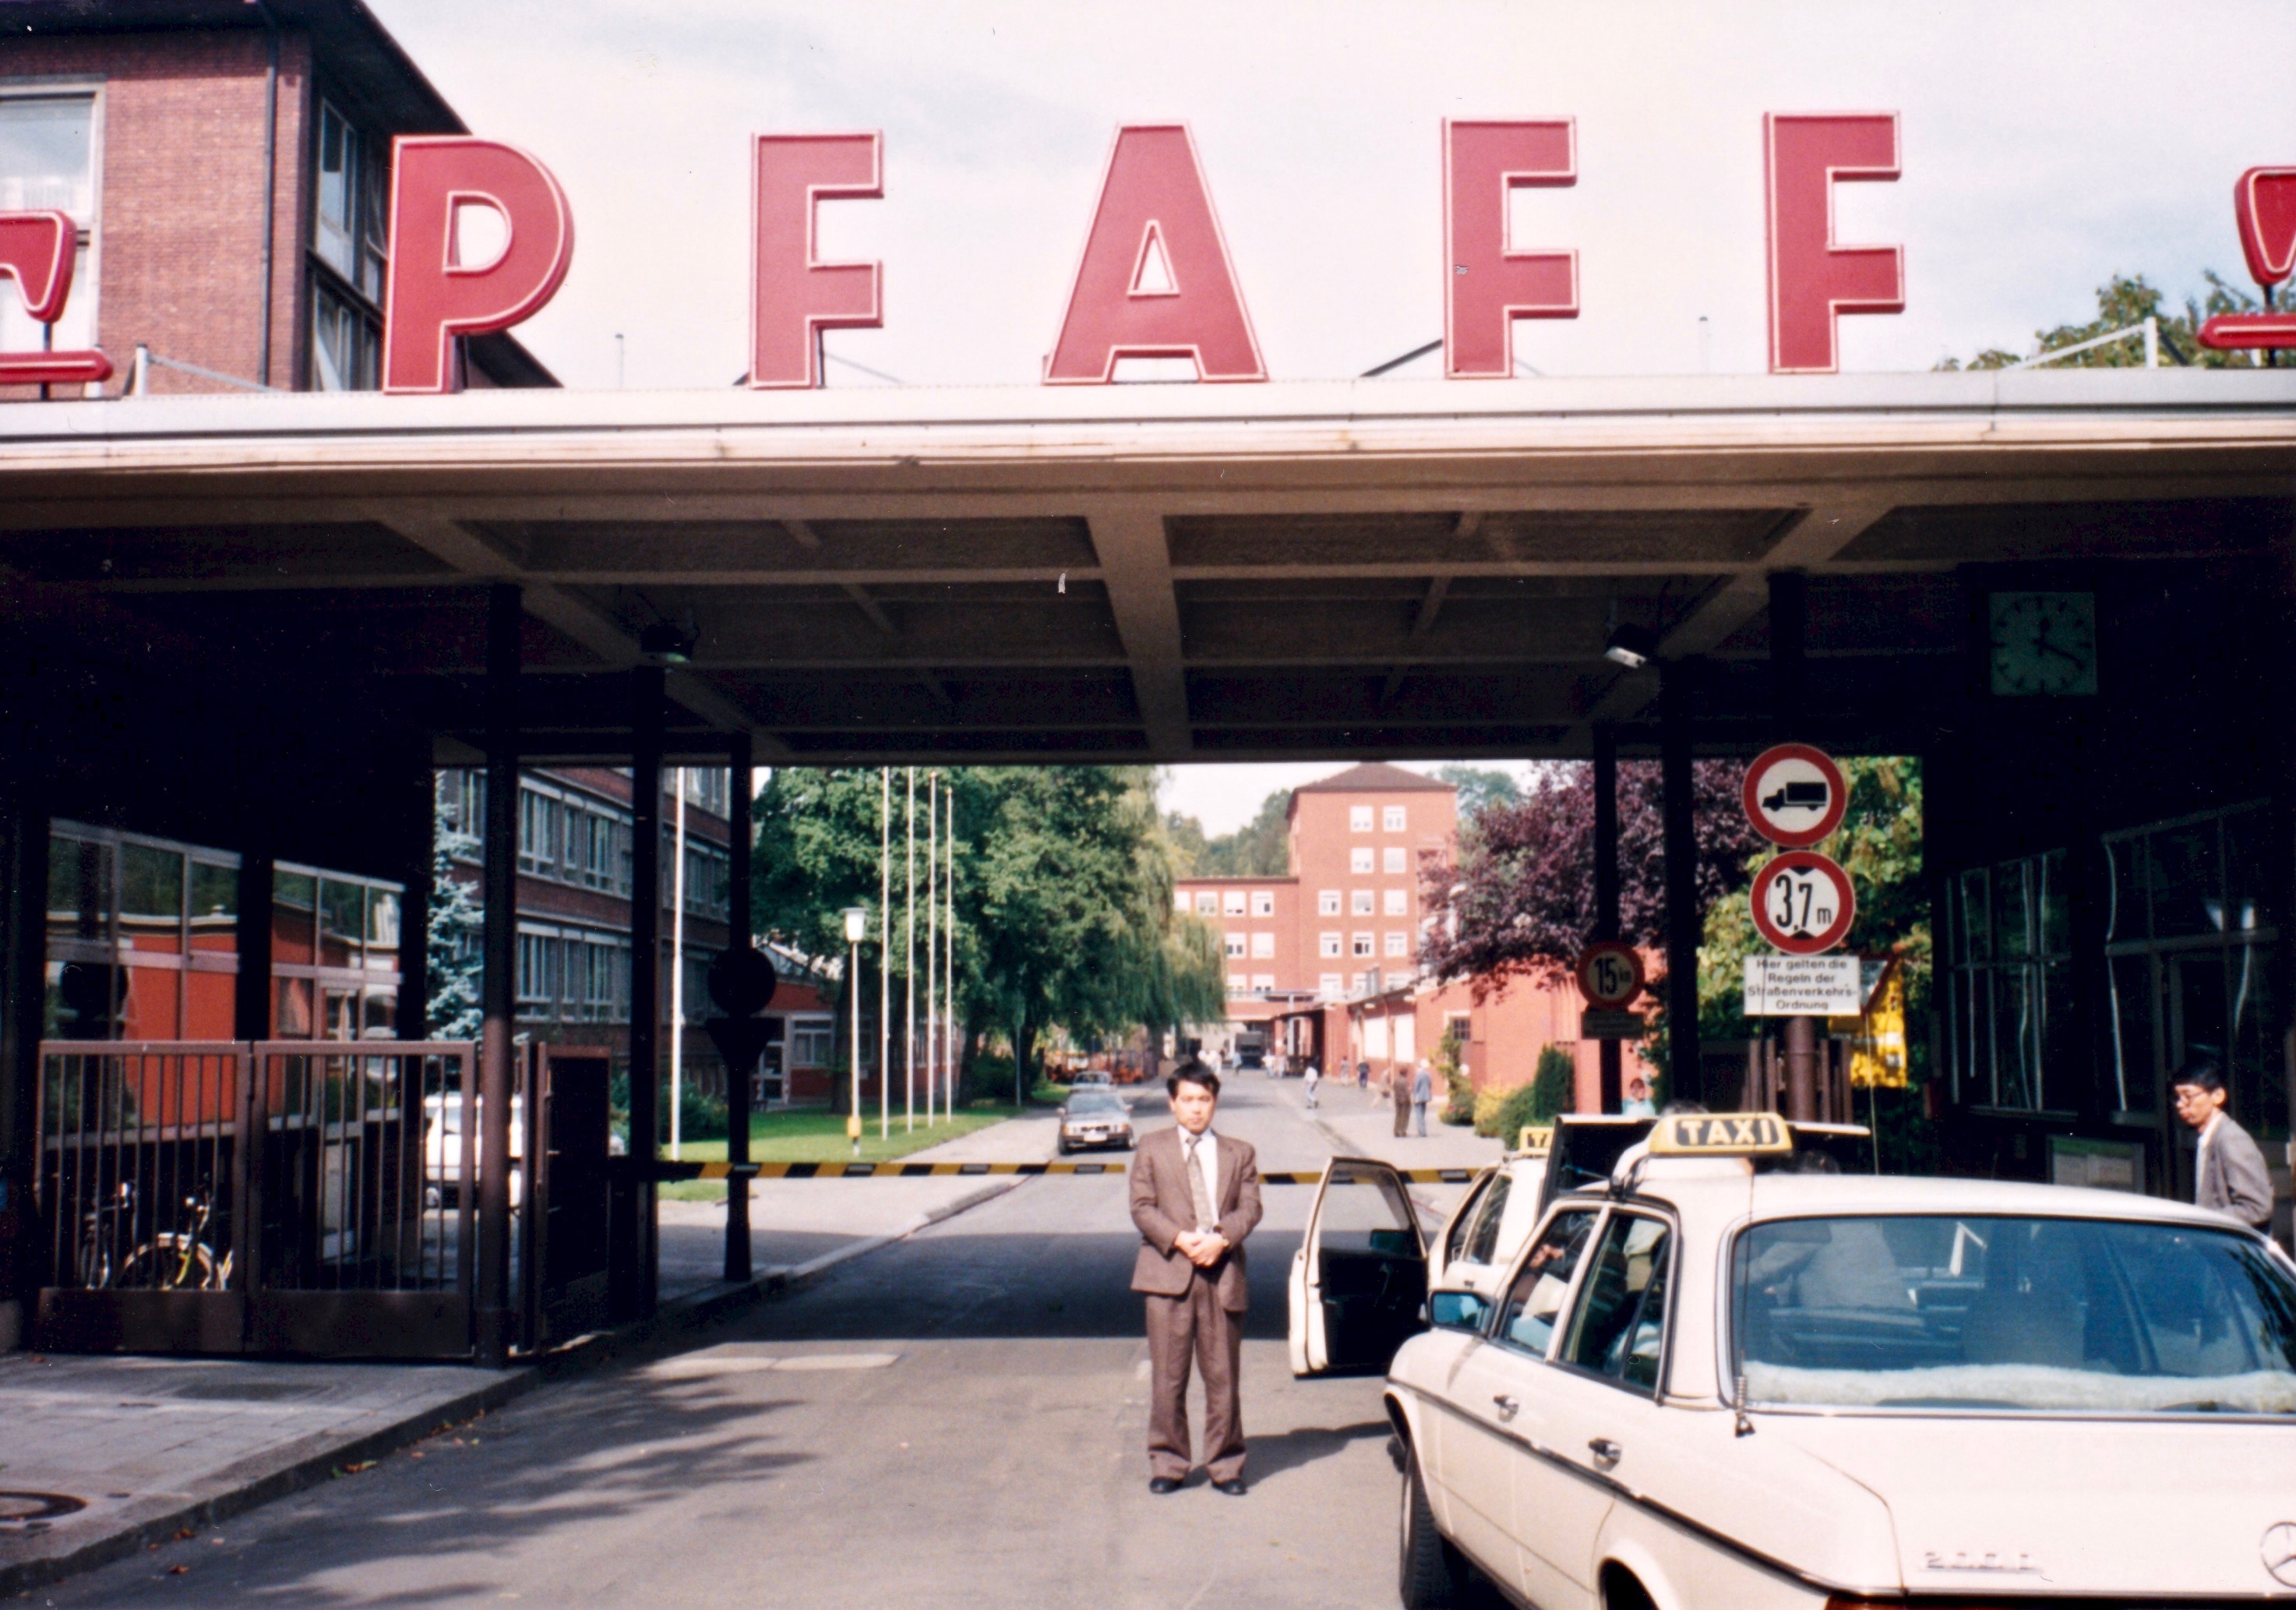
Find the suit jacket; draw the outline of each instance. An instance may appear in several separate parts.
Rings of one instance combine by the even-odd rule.
[[[2227,1115],[2218,1119],[2213,1134],[2201,1151],[2195,1197],[2197,1205],[2224,1212],[2258,1229],[2268,1229],[2274,1200],[2269,1174],[2260,1150],[2246,1131]]]
[[[1176,1247],[1177,1237],[1195,1227],[1195,1212],[1177,1125],[1152,1132],[1139,1142],[1129,1173],[1130,1213],[1142,1236],[1131,1284],[1133,1291],[1179,1297],[1186,1293],[1196,1268]],[[1226,1133],[1218,1135],[1218,1179],[1211,1184],[1218,1230],[1230,1248],[1206,1275],[1216,1281],[1220,1305],[1228,1312],[1242,1314],[1249,1306],[1244,1241],[1263,1214],[1254,1148]]]

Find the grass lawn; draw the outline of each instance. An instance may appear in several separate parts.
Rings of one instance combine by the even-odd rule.
[[[751,1159],[758,1162],[842,1162],[854,1160],[844,1113],[823,1109],[797,1109],[754,1115],[751,1121]],[[902,1113],[898,1108],[892,1115],[890,1138],[880,1139],[878,1114],[873,1110],[865,1113],[859,1162],[888,1162],[1013,1117],[1015,1108],[1001,1105],[961,1108],[953,1118],[928,1122],[921,1113],[914,1131],[906,1130]],[[726,1196],[726,1183],[720,1179],[664,1183],[660,1193],[665,1199],[715,1201]],[[687,1141],[682,1148],[683,1162],[724,1162],[728,1154],[726,1140]]]

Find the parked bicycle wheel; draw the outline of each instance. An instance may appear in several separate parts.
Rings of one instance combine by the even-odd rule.
[[[222,1288],[221,1271],[211,1250],[205,1244],[175,1233],[163,1234],[135,1249],[111,1282],[115,1286],[134,1289],[212,1290]]]

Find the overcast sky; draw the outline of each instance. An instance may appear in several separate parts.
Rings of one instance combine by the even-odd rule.
[[[616,333],[625,335],[629,387],[726,386],[745,369],[749,134],[882,128],[886,198],[824,207],[826,251],[884,262],[886,327],[831,335],[830,351],[913,384],[1033,384],[1054,335],[1115,127],[1125,120],[1189,120],[1273,378],[1350,376],[1440,332],[1439,121],[1446,116],[1577,118],[1581,180],[1574,189],[1523,193],[1515,240],[1580,251],[1582,316],[1519,326],[1518,354],[1547,374],[1758,371],[1764,362],[1760,115],[1767,111],[1895,111],[1902,115],[1903,180],[1837,187],[1840,240],[1905,247],[1906,313],[1842,320],[1845,370],[1915,370],[2092,312],[2091,290],[2112,271],[2142,272],[2181,298],[2209,266],[2236,278],[2242,267],[2229,193],[2245,166],[2296,159],[2296,6],[2281,0],[2141,5],[2099,0],[1567,4],[1473,0],[975,4],[807,0],[372,1],[475,131],[530,148],[561,177],[578,218],[574,267],[555,302],[526,328],[529,341],[570,386],[613,386]],[[833,363],[831,383],[870,383]]]

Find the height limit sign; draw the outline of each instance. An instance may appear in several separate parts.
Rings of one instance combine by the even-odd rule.
[[[1830,757],[1808,745],[1787,743],[1767,751],[1750,766],[1742,787],[1742,802],[1756,831],[1787,851],[1762,867],[1750,892],[1752,917],[1759,935],[1776,949],[1792,956],[1814,956],[1836,948],[1847,937],[1855,917],[1855,897],[1848,873],[1833,859],[1808,849],[1837,831],[1847,809],[1847,789],[1841,769]]]

